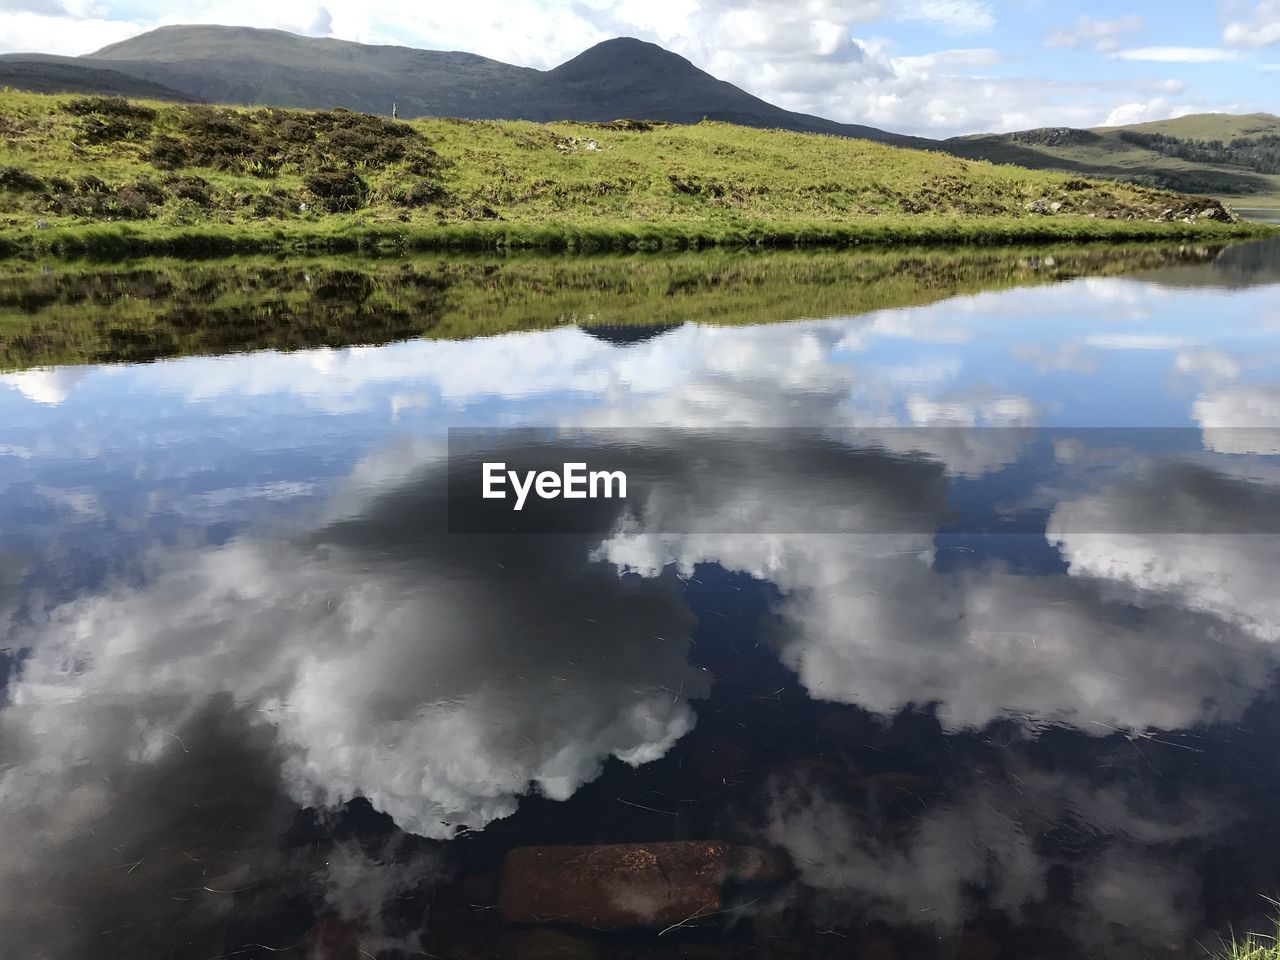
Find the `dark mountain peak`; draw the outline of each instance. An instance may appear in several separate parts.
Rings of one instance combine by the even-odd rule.
[[[562,80],[593,79],[610,76],[627,75],[651,75],[660,72],[666,75],[702,72],[688,60],[656,44],[629,37],[620,37],[598,43],[577,56],[550,71],[550,75]]]
[[[422,116],[596,122],[627,118],[693,124],[705,119],[751,126],[860,137],[894,143],[927,145],[872,128],[835,122],[782,109],[704,71],[685,58],[656,44],[628,36],[605,40],[548,72],[512,65],[467,53],[369,45],[327,37],[328,24],[319,19],[303,36],[273,29],[211,25],[174,25],[155,29],[78,58],[45,58],[7,67],[7,82],[42,89],[55,82],[62,89],[124,87],[125,79],[89,76],[88,69],[110,70],[153,86],[150,93],[221,103],[311,108],[340,106],[371,113],[396,113],[405,118]],[[52,77],[48,63],[61,65]]]

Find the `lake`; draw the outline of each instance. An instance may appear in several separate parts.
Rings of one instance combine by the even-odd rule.
[[[16,956],[56,958],[619,958],[700,957],[1021,958],[1206,956],[1234,931],[1272,930],[1280,880],[1280,240],[1232,245],[654,256],[633,258],[4,264],[0,272],[0,939]],[[524,510],[479,492],[484,462],[524,470],[579,462],[626,475],[626,497],[532,498]]]

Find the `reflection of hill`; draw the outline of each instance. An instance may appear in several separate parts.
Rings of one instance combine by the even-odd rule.
[[[1234,289],[1261,286],[1280,283],[1280,240],[1270,239],[1239,244],[1223,248],[1210,257],[1200,261],[1188,260],[1157,271],[1138,271],[1134,278],[1152,281],[1167,287],[1208,287]]]
[[[853,315],[884,309],[923,305],[959,295],[1055,282],[1082,276],[1113,275],[1214,263],[1223,257],[1251,257],[1211,247],[1094,247],[882,251],[866,253],[700,253],[669,257],[558,259],[421,260],[388,262],[239,260],[235,262],[142,261],[112,268],[60,265],[55,268],[13,262],[0,267],[0,370],[73,363],[140,362],[177,356],[383,343],[417,337],[460,339],[576,323],[613,342],[637,342],[681,323],[746,324]]]

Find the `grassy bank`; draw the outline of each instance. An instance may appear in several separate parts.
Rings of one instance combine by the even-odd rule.
[[[1242,938],[1236,938],[1217,954],[1217,960],[1280,960],[1280,921],[1277,921],[1274,932],[1270,934],[1249,933]]]
[[[849,253],[816,251],[761,254],[715,250],[692,254],[558,258],[480,255],[464,259],[240,258],[232,262],[150,259],[109,267],[69,262],[47,265],[15,260],[0,263],[0,369],[75,363],[125,362],[260,349],[295,349],[383,343],[415,337],[462,338],[577,324],[589,330],[660,328],[684,323],[741,324],[854,315],[882,309],[920,305],[959,295],[1101,275],[1120,275],[1179,264],[1209,263],[1216,251],[1208,246],[1110,246],[1039,249],[898,249]]]
[[[241,109],[0,92],[0,248],[8,255],[110,258],[143,254],[166,255],[536,249],[554,251],[649,250],[736,246],[778,247],[900,243],[999,244],[1070,240],[1165,240],[1238,235],[1266,228],[1231,223],[1217,201],[835,137],[757,130],[715,123],[679,127],[631,121],[599,124],[432,120],[402,122],[347,112]]]

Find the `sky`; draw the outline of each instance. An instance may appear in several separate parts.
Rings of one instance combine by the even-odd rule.
[[[463,50],[538,69],[555,66],[600,40],[630,35],[662,44],[715,75],[786,108],[905,133],[933,136],[1039,127],[1121,124],[1207,111],[1280,113],[1280,0],[1092,0],[1067,4],[1038,0],[471,0],[466,4],[373,0],[190,0],[181,4],[136,0],[0,0],[0,52],[28,51],[80,55],[164,24],[203,23],[274,27],[308,35],[436,49]]]

